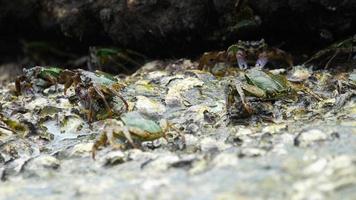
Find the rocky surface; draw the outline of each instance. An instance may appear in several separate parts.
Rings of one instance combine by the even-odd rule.
[[[170,133],[167,141],[161,138],[152,142],[142,142],[142,149],[132,149],[129,145],[124,149],[118,150],[108,146],[97,152],[96,160],[91,159],[91,150],[95,140],[102,131],[104,121],[97,121],[88,126],[83,107],[69,99],[74,95],[73,87],[69,90],[67,96],[63,95],[63,85],[52,86],[36,94],[26,94],[16,97],[13,92],[14,83],[1,87],[0,100],[2,121],[0,132],[0,199],[99,199],[255,199],[354,199],[356,195],[356,135],[355,72],[331,74],[327,71],[309,71],[309,76],[303,76],[305,83],[323,100],[318,100],[306,93],[300,92],[296,101],[281,100],[273,101],[259,101],[260,104],[271,104],[272,120],[267,118],[259,118],[260,114],[236,122],[226,117],[225,86],[233,77],[216,78],[210,73],[190,69],[197,65],[187,60],[179,60],[168,62],[155,61],[147,64],[133,75],[120,80],[127,85],[121,93],[128,102],[130,108],[153,119],[165,118],[183,133],[185,141],[174,132]],[[22,125],[14,130],[7,127],[9,118]],[[334,83],[338,80],[342,80],[341,87]]]

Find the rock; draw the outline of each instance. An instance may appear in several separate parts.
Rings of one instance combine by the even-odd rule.
[[[286,129],[287,127],[287,125],[285,124],[272,124],[274,125],[267,126],[262,129],[262,133],[266,133],[275,134],[281,132],[281,131]]]
[[[292,82],[301,82],[306,80],[311,76],[312,72],[312,70],[310,69],[308,69],[303,66],[294,66],[292,70],[289,72],[288,76],[288,80]]]
[[[180,80],[178,80],[168,86],[169,89],[168,90],[165,100],[166,104],[173,107],[176,106],[182,106],[185,100],[183,98],[182,94],[187,91],[196,87],[200,87],[205,83],[200,80],[196,78],[190,77]],[[196,95],[195,98],[198,98]]]
[[[236,136],[240,136],[251,135],[253,133],[252,130],[247,128],[242,127],[237,129]]]
[[[243,148],[240,152],[238,156],[241,157],[253,157],[262,156],[266,154],[267,152],[266,150],[259,148],[249,147],[247,148]]]
[[[120,164],[125,162],[127,159],[125,155],[122,151],[118,150],[117,151],[113,151],[108,153],[100,159],[100,162],[102,166],[111,166]]]
[[[141,113],[154,118],[158,119],[163,116],[164,112],[166,112],[166,109],[164,105],[159,102],[155,101],[157,100],[150,99],[144,96],[136,96],[137,100],[136,104],[135,105],[136,109]]]
[[[178,156],[170,154],[167,155],[163,155],[159,156],[156,158],[146,163],[143,167],[146,170],[160,171],[164,171],[168,169],[170,169],[168,168],[178,162],[180,160]]]
[[[186,150],[189,152],[194,152],[199,148],[198,145],[198,138],[195,136],[190,134],[186,134],[185,137],[185,142]]]
[[[237,154],[225,153],[220,153],[213,159],[211,163],[215,166],[213,167],[218,167],[232,166],[236,166],[238,163],[238,159],[236,155]]]
[[[25,176],[36,176],[45,177],[50,175],[53,170],[57,170],[60,166],[60,161],[56,158],[50,155],[46,155],[44,154],[29,160],[23,167],[23,172]]]
[[[71,152],[71,156],[82,156],[87,157],[85,156],[90,156],[92,149],[94,143],[90,142],[88,143],[81,143],[74,146]]]
[[[333,138],[333,136],[331,136],[336,134],[332,132],[326,132],[319,129],[309,129],[311,130],[303,131],[296,136],[294,140],[294,144],[297,146],[300,146],[305,147],[317,142],[320,142],[329,140]]]
[[[231,146],[226,144],[222,141],[218,141],[210,137],[208,137],[203,139],[200,142],[200,148],[202,152],[213,153],[219,151],[220,151],[229,147]]]

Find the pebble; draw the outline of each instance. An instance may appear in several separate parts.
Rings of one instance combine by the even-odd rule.
[[[304,131],[300,133],[296,136],[294,140],[294,144],[297,146],[305,147],[310,145],[316,142],[319,142],[329,140],[331,135],[319,129],[309,129],[311,130]]]
[[[120,150],[116,150],[118,151],[113,151],[108,153],[104,156],[101,158],[100,162],[102,166],[111,166],[120,164],[124,163],[127,159],[126,160],[126,155]]]
[[[51,172],[52,171],[58,169],[60,166],[60,161],[56,158],[50,155],[41,155],[39,156],[34,158],[28,161],[23,167],[23,172],[25,176],[36,176],[43,177],[50,176]]]
[[[74,146],[71,153],[71,156],[90,156],[90,154],[92,150],[93,144],[95,144],[91,142],[89,143],[81,143]]]
[[[212,161],[212,163],[215,167],[220,168],[218,167],[232,166],[236,166],[238,163],[238,156],[237,158],[236,154],[226,153],[219,153]]]
[[[266,154],[266,150],[258,148],[250,147],[246,148],[244,148],[240,151],[239,156],[240,157],[254,157],[261,156]]]
[[[137,100],[135,106],[139,112],[148,116],[159,118],[166,112],[166,108],[164,105],[157,101],[152,99],[150,99],[144,96],[136,96]]]

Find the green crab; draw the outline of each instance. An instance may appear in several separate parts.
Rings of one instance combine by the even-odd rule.
[[[36,67],[28,69],[23,69],[23,74],[17,77],[16,81],[15,82],[16,91],[16,95],[21,95],[23,90],[28,91],[28,90],[32,93],[34,93],[33,89],[46,88],[52,85],[55,85],[59,83],[65,83],[66,81],[62,75],[63,69],[55,67],[44,67],[36,66]]]
[[[89,122],[91,122],[95,119],[102,119],[110,117],[114,114],[120,115],[122,112],[126,112],[128,109],[128,104],[126,100],[121,96],[119,92],[124,86],[113,76],[107,73],[101,72],[100,71],[92,72],[87,71],[80,69],[76,70],[64,70],[62,74],[65,78],[64,93],[73,85],[74,87],[76,96],[78,97],[81,103],[87,111],[87,117]],[[118,97],[123,103],[124,111],[114,111],[113,107],[115,107],[119,104],[115,101],[115,97]],[[103,104],[105,105],[106,111],[102,111],[101,106]]]
[[[173,126],[167,122],[167,120],[163,119],[156,121],[149,119],[136,111],[121,114],[119,121],[118,119],[108,119],[105,121],[104,130],[94,144],[92,150],[92,156],[95,160],[95,155],[97,150],[108,142],[111,146],[115,148],[122,149],[124,146],[116,141],[116,138],[126,139],[131,146],[135,148],[140,147],[133,141],[152,141],[158,139],[162,137],[167,140],[167,132],[172,129],[179,134],[181,133]]]
[[[233,80],[227,85],[226,92],[227,111],[231,114],[231,108],[235,105],[236,100],[240,99],[243,111],[241,116],[246,117],[251,115],[255,112],[251,105],[247,99],[247,97],[254,98],[264,101],[275,100],[283,98],[296,98],[296,92],[284,76],[272,74],[272,73],[261,70],[259,69],[253,68],[245,72],[244,77],[247,83],[244,83],[237,79]]]

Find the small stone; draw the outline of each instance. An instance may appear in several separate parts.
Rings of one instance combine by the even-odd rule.
[[[209,138],[204,138],[200,143],[200,147],[201,151],[206,152],[210,152],[210,153],[223,150],[231,146],[226,144],[222,141],[218,141],[212,138],[207,137]]]
[[[57,169],[60,165],[60,161],[56,158],[52,156],[48,155],[42,155],[40,156],[35,158],[31,161],[30,161],[33,166],[38,169],[42,168],[51,169]]]
[[[306,68],[303,66],[295,66],[288,74],[288,80],[292,82],[300,82],[304,81],[310,77],[312,73],[312,71],[311,70]]]
[[[103,157],[100,162],[103,166],[111,166],[120,164],[125,162],[126,161],[126,157],[124,153],[122,151],[118,150],[119,151],[114,151],[110,152],[104,156]]]
[[[294,142],[295,145],[305,147],[311,145],[312,143],[324,141],[330,139],[329,134],[318,129],[312,129],[310,130],[304,131],[300,133],[295,137]]]
[[[185,130],[187,133],[191,134],[195,134],[199,131],[200,127],[195,123],[192,123],[188,125],[187,126]]]
[[[251,129],[245,128],[241,127],[243,128],[238,128],[236,135],[236,136],[251,135],[253,133]]]
[[[168,169],[172,164],[176,163],[180,160],[178,156],[177,155],[169,154],[167,155],[162,155],[155,159],[154,159],[146,164],[144,166],[145,169],[148,169],[156,171],[164,171]]]
[[[218,155],[212,160],[212,164],[216,167],[234,166],[236,166],[238,163],[238,159],[236,155],[235,154],[227,153],[222,153]]]
[[[274,125],[267,126],[262,129],[262,133],[266,133],[275,134],[281,132],[281,131],[286,129],[287,127],[287,125],[285,124],[272,124]]]
[[[250,148],[245,148],[241,150],[238,156],[241,157],[255,157],[262,156],[266,154],[266,150],[258,148],[254,148],[252,147]]]
[[[144,96],[136,96],[137,100],[135,106],[140,113],[144,114],[149,116],[158,118],[162,116],[166,110],[165,106],[159,102],[155,100],[150,99]]]
[[[193,135],[189,134],[187,134],[183,137],[185,137],[185,141],[186,151],[189,152],[193,152],[197,150],[198,148],[198,138]]]
[[[312,175],[322,172],[326,167],[328,163],[327,159],[323,158],[321,159],[320,159],[310,165],[305,168],[303,172],[304,172],[305,175]]]
[[[59,168],[60,166],[60,161],[56,158],[52,156],[48,155],[41,155],[28,161],[23,167],[23,172],[25,176],[36,176],[43,177],[50,176],[52,170],[55,170]]]
[[[182,106],[183,104],[183,99],[182,94],[195,87],[199,87],[203,86],[204,82],[196,78],[190,77],[186,78],[185,79],[176,81],[174,84],[167,86],[169,87],[165,100],[166,104],[173,107],[174,106]]]
[[[72,156],[90,156],[91,150],[92,152],[93,143],[91,142],[89,143],[81,143],[74,146],[71,153]]]
[[[217,141],[211,138],[204,138],[200,143],[201,150],[204,152],[211,152],[218,151]]]

